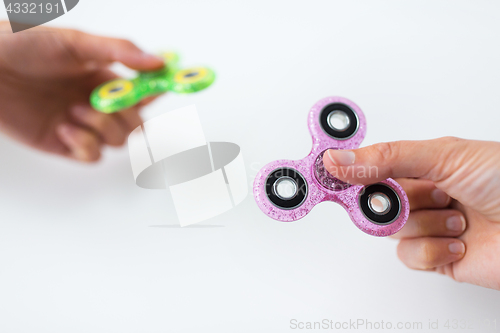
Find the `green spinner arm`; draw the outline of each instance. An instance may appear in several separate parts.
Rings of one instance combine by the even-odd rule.
[[[123,79],[116,79],[105,83],[97,87],[92,93],[90,97],[91,105],[97,110],[104,113],[113,113],[130,107],[135,105],[145,98],[151,96],[160,94],[168,91],[172,91],[178,93],[193,93],[204,89],[210,86],[215,80],[215,74],[211,69],[204,67],[196,67],[185,69],[179,69],[179,57],[174,53],[162,53],[166,64],[163,69],[157,71],[145,72],[140,72],[138,77],[131,80]]]

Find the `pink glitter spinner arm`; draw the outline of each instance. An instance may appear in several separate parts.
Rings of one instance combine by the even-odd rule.
[[[364,232],[376,236],[389,236],[400,230],[406,222],[409,214],[409,205],[407,197],[400,185],[390,178],[379,183],[365,186],[347,184],[329,174],[323,164],[323,155],[327,149],[354,149],[359,147],[366,134],[366,119],[360,108],[350,100],[340,97],[328,97],[319,101],[311,108],[308,118],[308,125],[313,141],[313,146],[309,155],[300,161],[280,160],[269,163],[261,169],[255,178],[253,192],[258,206],[267,216],[280,221],[295,221],[305,216],[317,204],[324,201],[337,202],[345,208],[355,225]]]

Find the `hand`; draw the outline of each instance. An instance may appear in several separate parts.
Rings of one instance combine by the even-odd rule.
[[[428,141],[404,141],[378,144],[355,150],[330,150],[324,156],[324,163],[328,171],[337,178],[355,184],[369,184],[388,178],[394,178],[404,189],[408,196],[411,211],[408,221],[401,231],[392,236],[401,239],[398,246],[398,257],[409,267],[413,269],[435,271],[449,276],[455,280],[500,290],[500,143],[464,140],[456,138],[442,138]],[[355,170],[368,170],[371,165],[373,174],[359,172]],[[357,174],[368,176],[365,178],[355,178]]]
[[[35,148],[84,161],[95,161],[99,159],[102,145],[119,146],[123,144],[131,131],[142,123],[138,111],[142,104],[115,114],[103,114],[92,109],[89,104],[89,97],[92,90],[100,84],[116,77],[108,66],[117,61],[133,69],[140,70],[154,70],[164,66],[163,60],[155,56],[146,54],[129,41],[118,39],[94,36],[73,30],[53,29],[40,27],[12,34],[8,23],[0,21],[0,129],[16,139]]]

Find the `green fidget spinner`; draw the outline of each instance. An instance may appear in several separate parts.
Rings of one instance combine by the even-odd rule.
[[[106,82],[95,89],[90,96],[91,105],[97,110],[104,113],[113,113],[130,107],[136,104],[146,97],[163,93],[167,91],[171,91],[179,93],[193,93],[204,89],[211,85],[215,79],[215,73],[208,68],[202,67],[195,67],[184,69],[180,69],[178,64],[179,58],[177,54],[170,52],[160,54],[165,60],[166,65],[163,69],[149,72],[140,72],[136,78],[129,80],[121,78]]]

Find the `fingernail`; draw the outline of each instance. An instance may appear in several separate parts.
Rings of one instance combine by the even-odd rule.
[[[448,194],[447,194],[443,191],[439,189],[436,189],[432,191],[432,197],[435,203],[439,205],[445,205],[449,202],[450,198]]]
[[[461,231],[465,230],[466,224],[465,218],[462,216],[455,215],[450,217],[446,220],[446,226],[448,230],[455,231]]]
[[[465,251],[465,245],[461,242],[452,242],[454,243],[450,243],[448,246],[450,253],[455,254],[463,254]]]
[[[355,153],[351,151],[339,150],[335,150],[331,149],[327,151],[327,153],[331,161],[335,164],[339,166],[346,166],[354,164],[355,160]]]

